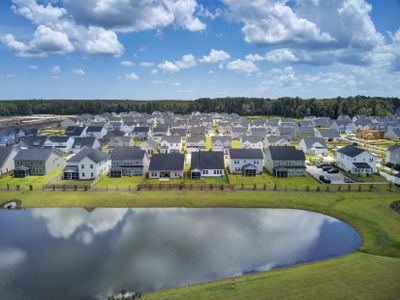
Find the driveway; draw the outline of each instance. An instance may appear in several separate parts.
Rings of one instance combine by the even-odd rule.
[[[315,166],[306,166],[306,171],[312,176],[319,181],[319,177],[320,175],[324,175],[330,178],[331,180],[331,184],[344,184],[344,178],[346,178],[347,177],[340,173],[332,174],[330,174]]]

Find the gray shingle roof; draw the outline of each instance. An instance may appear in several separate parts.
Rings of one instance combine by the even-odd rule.
[[[224,169],[224,155],[222,151],[204,151],[200,152],[196,152],[192,153],[191,160],[191,169],[189,170],[198,169]]]
[[[354,157],[364,152],[365,150],[362,149],[352,145],[347,146],[340,148],[337,152],[345,155],[350,157]]]
[[[263,159],[263,154],[261,150],[262,149],[230,149],[230,158],[233,159]]]
[[[396,144],[391,146],[388,148],[388,151],[394,151],[400,148],[400,144]]]
[[[11,147],[0,147],[0,167],[3,166],[3,165],[7,159],[10,155],[10,154],[13,150],[13,148]]]
[[[111,159],[114,160],[133,160],[140,159],[140,160],[144,158],[146,152],[138,147],[137,146],[129,147],[121,146],[123,147],[115,147],[112,152],[111,155]]]
[[[95,149],[85,149],[81,151],[68,160],[68,162],[74,162],[76,163],[81,161],[86,157],[90,158],[90,159],[96,163],[100,162],[101,161],[106,160],[111,156],[108,154]]]
[[[93,137],[76,137],[74,140],[73,148],[79,148],[88,147],[92,147],[96,139]]]
[[[52,142],[58,143],[62,143],[67,142],[70,137],[68,136],[50,136],[49,138],[48,136],[48,140]]]
[[[269,149],[268,150],[273,161],[274,160],[305,160],[305,156],[303,152],[304,151],[298,150],[292,146],[271,146],[267,148]]]
[[[149,171],[159,171],[163,170],[172,171],[176,170],[177,171],[183,171],[184,169],[184,154],[178,153],[170,153],[166,154],[154,154],[151,159],[149,167]]]
[[[314,143],[320,143],[324,148],[328,148],[327,147],[326,141],[322,138],[312,138],[308,137],[303,139],[305,144],[308,149],[312,147]]]
[[[47,160],[47,159],[51,154],[53,152],[59,156],[63,156],[62,152],[56,149],[48,148],[35,148],[33,149],[21,149],[15,157],[14,160]]]

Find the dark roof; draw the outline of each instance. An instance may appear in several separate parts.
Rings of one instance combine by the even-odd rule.
[[[68,126],[65,132],[66,135],[71,136],[80,136],[85,129],[85,127],[75,126],[70,126],[69,128]]]
[[[87,147],[92,147],[96,139],[93,137],[76,137],[74,140],[73,148],[81,148],[86,146]]]
[[[191,169],[189,170],[198,169],[224,169],[224,155],[222,151],[204,151],[200,152],[196,152],[192,153],[191,158]]]
[[[14,160],[47,160],[51,153],[54,153],[60,156],[63,156],[62,152],[58,150],[50,148],[36,148],[32,149],[21,149],[15,157]]]
[[[247,141],[251,143],[255,143],[262,142],[265,140],[259,136],[255,136],[251,135],[249,136],[242,136],[241,138],[241,142],[243,143]]]
[[[230,149],[230,158],[233,159],[263,159],[263,154],[261,150],[262,149]]]
[[[12,151],[13,151],[13,148],[11,147],[0,147],[0,167],[4,164],[7,159]]]
[[[268,150],[273,161],[274,160],[305,160],[305,156],[303,152],[304,151],[298,150],[292,146],[270,146],[269,145]]]
[[[340,137],[340,136],[339,132],[335,129],[318,129],[318,131],[322,137],[328,138],[339,137]]]
[[[396,144],[391,146],[388,148],[388,151],[394,151],[400,148],[400,144]]]
[[[308,138],[303,138],[305,144],[308,149],[312,147],[314,143],[320,143],[324,148],[328,148],[327,147],[326,141],[322,138],[316,138],[306,137]]]
[[[134,127],[133,132],[148,132],[150,128],[148,127]]]
[[[352,145],[348,145],[348,146],[343,147],[338,150],[337,151],[337,152],[345,155],[350,157],[354,157],[357,156],[365,151],[365,150],[362,149]]]
[[[48,140],[52,142],[60,143],[67,142],[70,137],[68,136],[52,136],[48,137]]]
[[[120,147],[114,147],[112,152],[111,155],[111,159],[114,160],[131,160],[140,159],[140,161],[144,157],[146,152],[138,147],[136,146],[130,147],[126,146],[122,146]]]
[[[38,148],[43,147],[45,142],[47,139],[46,137],[42,136],[39,136],[35,137],[23,137],[21,140],[21,142],[25,145],[30,148]]]
[[[99,132],[104,128],[101,126],[90,126],[88,127],[86,132]]]
[[[363,163],[365,162],[359,163],[356,162],[352,164],[354,165],[354,166],[360,169],[372,169],[370,165],[367,163]]]
[[[170,170],[170,171],[174,170],[178,170],[180,171],[184,170],[184,154],[178,153],[170,153],[166,154],[153,154],[152,158],[151,159],[149,167],[149,171]]]
[[[81,151],[68,160],[68,162],[74,162],[76,163],[81,161],[86,157],[90,158],[90,159],[96,163],[108,159],[110,155],[108,154],[95,149],[85,149]]]

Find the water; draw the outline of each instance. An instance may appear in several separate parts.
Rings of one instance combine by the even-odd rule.
[[[224,208],[202,209],[161,208],[157,209],[97,208],[90,212],[79,208],[40,208],[21,211],[0,211],[0,299],[67,299],[102,299],[122,289],[143,292],[228,277],[285,266],[336,257],[353,251],[362,243],[358,233],[349,225],[328,216],[300,210],[274,209],[228,209]]]

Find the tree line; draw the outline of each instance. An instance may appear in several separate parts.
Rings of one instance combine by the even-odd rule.
[[[118,113],[132,111],[152,113],[154,111],[171,111],[178,114],[187,114],[195,111],[206,112],[215,112],[234,113],[247,116],[278,116],[296,118],[302,118],[306,116],[315,116],[336,118],[340,114],[355,115],[370,115],[383,116],[400,112],[400,98],[393,98],[355,96],[355,97],[324,99],[278,98],[280,99],[234,97],[222,98],[203,98],[192,101],[184,100],[154,100],[150,101],[138,100],[42,100],[20,100],[0,101],[0,116],[10,116],[40,114],[78,115],[83,113],[98,114],[109,112],[114,112]]]

